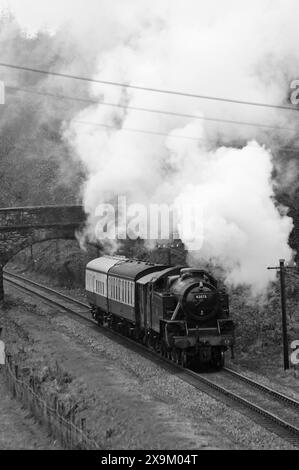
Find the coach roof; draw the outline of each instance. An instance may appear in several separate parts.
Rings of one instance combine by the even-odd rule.
[[[110,268],[115,265],[121,263],[126,262],[127,258],[120,256],[110,256],[106,255],[108,256],[103,256],[95,259],[89,262],[86,267],[87,270],[90,270],[103,273],[107,273]]]
[[[157,265],[136,260],[126,260],[128,261],[112,266],[109,270],[108,275],[115,276],[135,281],[141,277],[145,275],[156,271],[160,271],[168,267],[164,265]]]

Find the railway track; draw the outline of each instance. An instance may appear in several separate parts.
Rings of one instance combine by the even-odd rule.
[[[100,327],[105,334],[146,357],[154,361],[163,367],[176,374],[183,380],[198,389],[221,401],[226,403],[248,416],[256,422],[269,430],[291,442],[294,446],[299,447],[299,401],[262,384],[234,370],[225,368],[220,372],[198,372],[188,369],[184,369],[134,341],[104,327]],[[17,288],[39,297],[46,302],[62,309],[69,313],[78,317],[97,327],[96,323],[90,316],[88,304],[72,298],[62,293],[16,274],[5,272],[4,277],[5,281]]]

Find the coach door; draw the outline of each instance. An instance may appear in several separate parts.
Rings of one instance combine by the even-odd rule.
[[[142,284],[137,284],[138,288],[139,309],[140,321],[140,327],[142,328],[146,328],[147,319],[146,304],[146,285]]]
[[[153,289],[153,285],[151,282],[147,284],[146,295],[146,309],[147,323],[147,327],[151,329],[152,329],[152,297]]]

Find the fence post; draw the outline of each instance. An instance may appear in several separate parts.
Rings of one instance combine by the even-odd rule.
[[[83,444],[85,440],[86,424],[86,418],[81,418],[81,443]]]
[[[5,365],[6,377],[8,380],[8,384],[9,390],[11,393],[11,384],[12,386],[11,380],[10,371],[11,355],[7,353],[6,356],[6,363]]]

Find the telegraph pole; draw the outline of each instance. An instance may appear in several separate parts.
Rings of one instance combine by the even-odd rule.
[[[287,324],[286,304],[285,285],[285,273],[286,269],[294,269],[294,267],[285,266],[285,260],[280,258],[278,267],[269,267],[266,269],[274,269],[279,271],[280,279],[281,306],[282,318],[282,328],[283,346],[284,368],[285,370],[289,369],[289,354],[288,347]]]
[[[287,326],[286,307],[285,284],[285,270],[284,261],[285,260],[281,259],[279,260],[280,266],[279,271],[280,275],[281,297],[282,322],[283,345],[284,353],[284,368],[285,370],[289,369],[289,358],[288,347]]]

